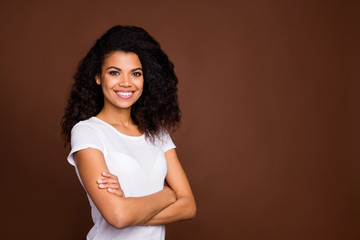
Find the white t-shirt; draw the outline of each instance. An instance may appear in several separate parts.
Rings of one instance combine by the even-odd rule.
[[[145,139],[144,135],[137,137],[125,135],[121,133],[109,124],[95,117],[91,117],[90,119],[81,121],[74,126],[71,132],[71,150],[67,159],[75,168],[78,177],[82,185],[83,185],[73,158],[73,154],[78,151],[87,148],[94,148],[100,150],[103,154],[108,168],[111,173],[117,176],[126,197],[138,197],[148,195],[162,190],[164,185],[164,181],[167,171],[167,166],[164,154],[167,151],[175,147],[168,133],[162,135],[161,140],[157,140],[153,143]],[[165,239],[165,225],[151,226],[133,226],[122,229],[117,229],[108,224],[87,194],[90,204],[92,217],[94,225],[87,236],[87,240],[115,240],[119,239],[124,240],[161,240]]]

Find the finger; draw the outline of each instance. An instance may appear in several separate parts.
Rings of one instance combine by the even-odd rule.
[[[120,185],[119,181],[115,179],[98,179],[97,182],[99,184],[104,184],[109,183],[118,184]]]
[[[99,186],[98,184],[99,188],[103,189],[107,188],[118,189],[122,190],[121,189],[120,185],[116,184],[99,184]]]
[[[107,188],[107,191],[111,193],[113,193],[119,196],[124,196],[124,194],[122,190],[118,190],[110,188]]]
[[[112,193],[114,193],[118,195],[123,195],[124,194],[122,190],[120,189],[107,188],[107,192],[108,191]]]
[[[117,176],[110,173],[104,172],[103,171],[101,175],[108,178],[118,179],[118,177]]]

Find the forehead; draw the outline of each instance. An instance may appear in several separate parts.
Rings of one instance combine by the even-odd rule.
[[[141,67],[141,63],[139,58],[137,54],[132,52],[115,51],[110,53],[106,55],[103,63],[103,67],[115,66],[118,67],[127,68],[125,67],[137,68]]]

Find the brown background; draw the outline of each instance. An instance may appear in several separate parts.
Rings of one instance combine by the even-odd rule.
[[[77,179],[73,168],[66,162],[67,150],[62,148],[59,123],[77,64],[101,34],[115,24],[143,26],[159,41],[174,63],[180,80],[179,91],[183,117],[182,127],[174,137],[181,160],[191,182],[198,206],[198,215],[195,220],[167,225],[167,239],[244,239],[248,240],[291,239],[360,239],[359,112],[359,55],[359,1],[208,1],[204,0],[186,1],[142,0],[124,1],[0,1],[1,120],[1,200],[0,204],[1,222],[0,239],[84,239],[91,226],[89,206],[84,192]]]

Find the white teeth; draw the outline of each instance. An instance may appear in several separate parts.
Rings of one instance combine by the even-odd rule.
[[[118,94],[122,96],[128,96],[132,95],[132,92],[115,92]]]

